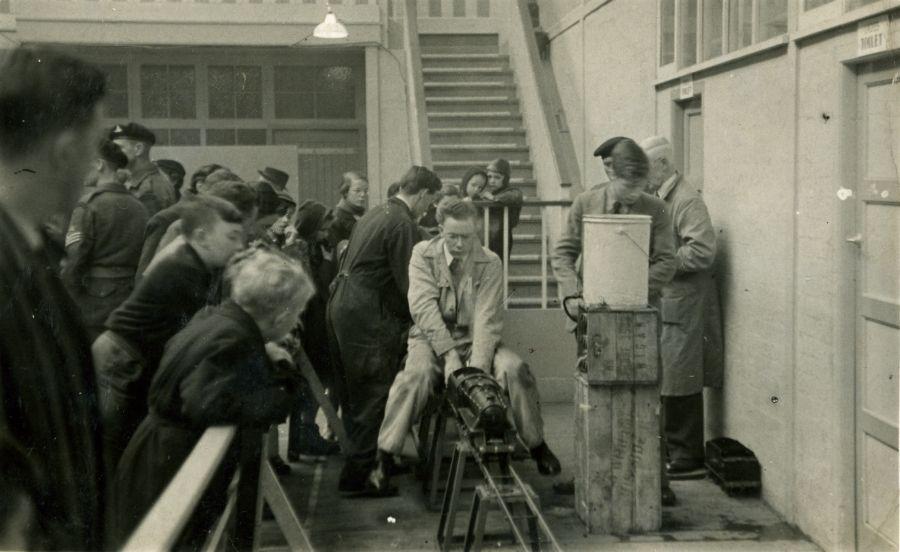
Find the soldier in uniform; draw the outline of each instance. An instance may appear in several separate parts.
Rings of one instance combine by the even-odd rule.
[[[156,140],[155,135],[148,129],[142,125],[133,122],[123,125],[117,125],[110,131],[109,138],[119,146],[128,158],[129,162],[128,168],[131,173],[131,178],[125,186],[142,202],[150,216],[176,203],[177,197],[174,187],[167,177],[149,158],[149,153]]]
[[[144,207],[125,187],[119,180],[118,171],[126,167],[128,159],[115,143],[104,139],[100,149],[100,156],[95,162],[89,180],[97,183],[81,199],[72,215],[66,238],[67,263],[63,271],[63,278],[70,293],[80,309],[92,341],[103,331],[106,318],[131,293],[136,267],[140,257],[144,230],[148,217]]]

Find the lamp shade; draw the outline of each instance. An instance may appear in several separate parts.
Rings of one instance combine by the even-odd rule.
[[[317,38],[334,39],[346,38],[348,35],[348,31],[344,25],[338,21],[330,6],[323,22],[316,26],[312,35]]]

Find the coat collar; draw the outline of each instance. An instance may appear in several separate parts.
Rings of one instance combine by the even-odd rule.
[[[681,174],[676,171],[667,181],[662,184],[660,188],[657,192],[657,196],[661,199],[665,200],[672,192],[676,188],[678,184],[681,180]]]
[[[402,207],[404,213],[413,221],[413,213],[409,205],[404,201],[396,197],[391,197],[393,198],[388,199],[387,203],[397,205]]]

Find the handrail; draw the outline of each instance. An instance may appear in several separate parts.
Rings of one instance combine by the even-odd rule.
[[[522,202],[523,207],[533,206],[540,207],[568,207],[572,205],[572,200],[537,200],[527,199]],[[473,200],[472,203],[475,207],[483,208],[484,207],[497,207],[501,205],[496,202],[487,200]]]
[[[425,103],[419,42],[417,16],[417,0],[405,0],[403,24],[404,50],[406,65],[406,82],[408,114],[407,118],[409,139],[410,155],[413,164],[431,167],[431,152]]]
[[[572,138],[566,125],[562,104],[555,81],[549,68],[544,66],[537,49],[531,17],[526,0],[508,0],[505,4],[508,10],[506,32],[510,62],[515,72],[521,97],[522,113],[531,143],[531,152],[548,152],[547,156],[534,158],[536,175],[538,180],[538,194],[542,197],[552,198],[561,197],[563,189],[542,189],[542,184],[564,183],[572,185],[566,194],[574,196],[582,190],[580,171]]]
[[[214,426],[205,431],[173,479],[123,547],[124,551],[167,551],[173,549],[185,526],[186,526],[235,437],[236,433],[236,426]]]

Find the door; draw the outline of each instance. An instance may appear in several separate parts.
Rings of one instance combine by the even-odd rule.
[[[856,326],[856,491],[857,549],[862,550],[898,550],[898,536],[898,364],[900,360],[900,199],[898,180],[899,151],[891,151],[900,147],[900,80],[896,68],[871,67],[865,72],[861,72],[858,79],[858,176],[856,234],[847,240],[860,246],[857,267]]]
[[[683,126],[682,132],[683,140],[683,154],[682,165],[685,175],[697,191],[702,193],[703,187],[703,120],[701,102],[701,98],[696,98],[684,107]]]

